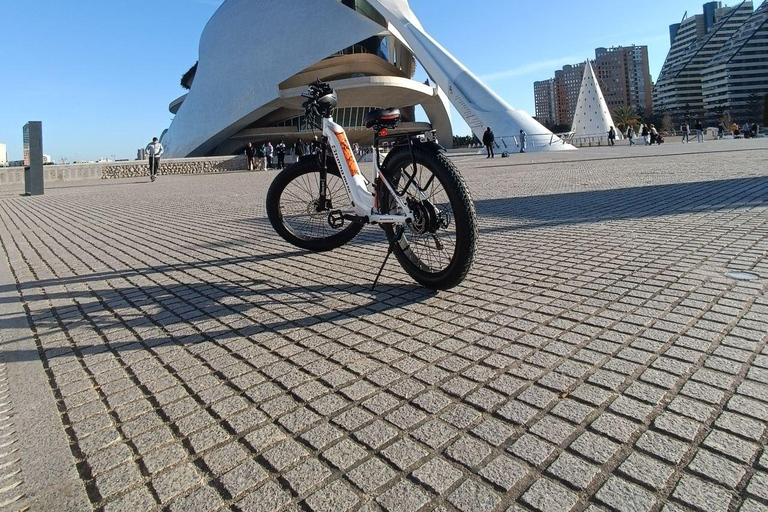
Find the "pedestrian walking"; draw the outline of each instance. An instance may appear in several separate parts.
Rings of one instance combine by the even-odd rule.
[[[657,140],[659,136],[654,124],[650,124],[650,130],[649,128],[650,136],[650,144],[653,145]]]
[[[649,138],[650,131],[648,126],[644,124],[643,124],[641,128],[641,135],[644,141],[645,146],[646,146],[650,145]]]
[[[153,137],[152,142],[145,148],[149,159],[149,172],[152,183],[156,180],[158,173],[160,158],[164,151],[163,145],[159,142],[157,137]]]
[[[613,126],[611,126],[608,132],[608,142],[610,146],[615,146],[616,132]]]
[[[681,142],[684,143],[689,143],[689,131],[690,131],[688,122],[686,122],[681,126],[682,138]]]
[[[251,142],[248,142],[245,151],[247,162],[247,169],[252,172],[256,166],[255,159],[256,153],[256,149]]]
[[[629,145],[631,146],[635,145],[634,138],[635,135],[632,126],[627,127],[626,137],[629,141]]]
[[[526,139],[527,135],[525,131],[521,129],[519,133],[520,133],[520,153],[525,153],[525,150],[527,146]]]
[[[297,161],[305,154],[304,145],[300,139],[297,139],[296,143],[294,145],[294,151],[296,158],[297,156]]]
[[[258,170],[267,170],[266,155],[266,151],[265,146],[263,143],[258,147],[257,152]]]
[[[703,143],[704,141],[703,130],[702,123],[698,120],[697,119],[695,126],[697,134],[697,142],[699,143]]]
[[[285,160],[286,146],[282,140],[276,145],[275,150],[277,157],[277,168],[282,170],[285,166]]]
[[[492,132],[491,127],[487,127],[487,128],[482,137],[482,141],[486,148],[487,152],[487,158],[494,158],[493,146],[495,139],[494,133]]]
[[[724,127],[722,123],[722,122],[718,124],[718,139],[721,140],[723,139],[724,133]]]
[[[274,146],[271,143],[271,141],[268,141],[265,148],[266,162],[267,167],[268,169],[273,167]]]

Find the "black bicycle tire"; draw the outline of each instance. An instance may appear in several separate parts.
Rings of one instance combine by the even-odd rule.
[[[268,219],[275,230],[284,240],[300,248],[316,252],[328,251],[342,246],[352,240],[362,229],[363,225],[359,223],[347,222],[343,228],[329,236],[323,237],[308,237],[294,231],[286,224],[281,207],[281,199],[286,188],[295,180],[309,173],[320,173],[319,163],[314,159],[305,157],[298,162],[286,168],[275,177],[268,190],[266,201],[266,207]],[[328,161],[328,175],[337,177],[341,180],[339,171],[334,162]],[[343,199],[348,200],[345,191]],[[313,198],[307,197],[308,202]]]
[[[421,147],[414,147],[414,154],[417,164],[427,168],[440,182],[447,196],[453,211],[453,220],[456,224],[456,241],[454,251],[449,264],[440,272],[431,272],[423,270],[408,255],[407,234],[393,246],[393,252],[401,266],[413,279],[427,288],[445,290],[455,287],[463,281],[473,266],[476,252],[478,235],[476,214],[473,201],[463,178],[453,163],[439,151]],[[394,174],[401,168],[412,164],[411,152],[406,148],[394,149],[387,157],[382,165],[385,177],[393,181]],[[383,213],[389,213],[390,193],[384,184],[380,184],[378,189],[379,201]],[[395,234],[395,228],[392,224],[383,226],[390,244]]]

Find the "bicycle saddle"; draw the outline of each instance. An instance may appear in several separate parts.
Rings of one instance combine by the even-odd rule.
[[[397,126],[401,118],[399,109],[395,108],[389,108],[385,109],[376,109],[371,111],[365,116],[364,121],[366,128],[376,128],[374,129],[388,128],[392,129]]]

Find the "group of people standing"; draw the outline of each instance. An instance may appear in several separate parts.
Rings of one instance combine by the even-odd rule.
[[[483,134],[482,140],[483,144],[486,148],[487,152],[487,158],[494,158],[494,154],[495,136],[490,126],[486,130]],[[519,153],[525,153],[525,150],[527,147],[526,139],[527,135],[525,131],[521,129],[519,133],[519,139],[518,141],[520,149]]]
[[[682,138],[681,143],[690,143],[689,137],[690,135],[690,126],[688,122],[685,122],[681,127]],[[704,141],[703,127],[701,122],[697,120],[695,124],[695,127],[697,135],[697,143],[703,143]]]
[[[250,142],[247,143],[245,152],[248,170],[265,170],[273,168],[282,169],[285,167],[285,157],[287,149],[285,143],[281,140],[277,145],[273,146],[270,140],[257,147]],[[277,163],[273,160],[276,155]]]

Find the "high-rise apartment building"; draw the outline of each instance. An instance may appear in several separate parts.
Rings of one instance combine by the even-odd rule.
[[[628,106],[641,109],[647,116],[652,113],[652,84],[649,67],[648,52],[647,46],[630,46],[626,47],[597,48],[593,67],[602,90],[607,105],[610,111],[614,112],[616,108]]]
[[[649,68],[647,46],[633,46],[595,49],[595,58],[591,63],[608,106],[611,112],[620,107],[640,108],[649,115],[652,110],[652,85]],[[584,63],[573,65],[567,65],[556,71],[553,79],[534,83],[536,115],[543,123],[571,125],[576,107],[585,67]]]
[[[729,112],[733,120],[740,124],[760,122],[763,114],[765,96],[768,92],[768,0],[761,5],[726,43],[709,63],[702,73],[702,91],[707,120],[718,121],[725,112]]]
[[[584,70],[584,63],[574,65],[566,65],[560,70],[555,71],[555,78],[534,83],[534,89],[536,116],[541,123],[552,125],[558,124],[565,125],[570,125],[575,111]]]
[[[705,116],[705,104],[702,75],[709,72],[713,59],[717,59],[723,49],[753,14],[753,5],[751,0],[746,0],[732,7],[723,6],[721,1],[709,2],[703,6],[703,14],[685,18],[681,23],[670,26],[671,47],[653,91],[653,102],[656,108],[670,113],[676,124]],[[712,76],[712,83],[722,82],[722,77]],[[707,118],[716,117],[712,112],[707,112]],[[765,76],[764,66],[761,73]]]
[[[545,125],[551,126],[555,124],[555,110],[556,108],[554,90],[554,79],[543,80],[545,81],[534,82],[535,109],[537,120]]]

